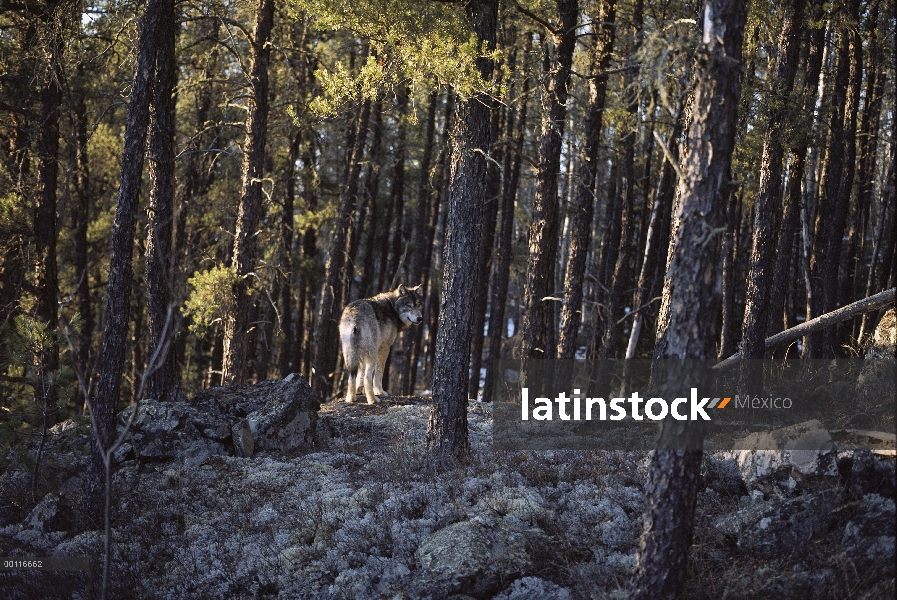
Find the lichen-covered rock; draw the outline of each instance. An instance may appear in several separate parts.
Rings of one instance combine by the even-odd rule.
[[[737,454],[737,462],[747,489],[754,489],[764,482],[783,480],[790,484],[794,483],[793,474],[799,477],[834,476],[838,475],[834,444],[830,434],[818,420],[811,420],[771,431],[754,433],[736,442],[733,448]]]
[[[281,381],[267,381],[252,385],[235,385],[204,390],[187,402],[160,402],[152,399],[141,402],[125,441],[114,454],[118,462],[134,458],[145,461],[180,461],[186,466],[201,466],[213,456],[227,454],[251,457],[260,450],[275,450],[285,452],[308,448],[313,441],[318,407],[317,397],[302,376],[293,374]],[[123,430],[133,410],[133,406],[119,413],[119,431]]]
[[[771,558],[792,551],[797,551],[804,545],[827,531],[837,518],[834,509],[840,505],[842,495],[837,491],[825,491],[790,499],[773,498],[765,502],[759,492],[755,492],[755,496],[742,498],[742,506],[739,510],[716,521],[714,525],[719,532],[733,540],[742,551],[761,558]]]
[[[181,460],[190,466],[201,464],[211,456],[228,453],[225,445],[230,443],[230,422],[216,407],[198,406],[183,402],[159,402],[155,400],[145,400],[139,404],[136,415],[123,444],[119,447],[115,457],[118,461],[134,458],[151,461]],[[133,410],[133,405],[119,413],[119,431],[123,430]]]
[[[843,484],[853,497],[861,498],[867,494],[877,494],[884,497],[895,498],[895,464],[893,458],[875,455],[868,449],[861,449],[839,459],[838,468],[842,475]]]
[[[67,524],[67,520],[63,516],[60,504],[60,496],[55,493],[48,493],[31,512],[23,523],[24,528],[35,530],[44,533],[51,531],[57,531],[64,528]]]
[[[287,452],[310,448],[314,440],[319,399],[302,375],[292,374],[281,381],[262,382],[252,387],[252,397],[265,400],[233,426],[231,432],[237,454],[243,456],[252,456],[260,450],[272,450]],[[256,406],[257,402],[249,403],[243,395],[240,400],[231,400],[231,396],[222,394],[216,399],[233,414],[238,415],[249,407]]]
[[[477,519],[453,524],[435,532],[426,539],[417,550],[417,558],[424,572],[423,577],[418,578],[418,590],[436,598],[462,592],[476,598],[483,598],[500,589],[502,585],[520,576],[531,565],[523,534],[500,527],[481,524]]]
[[[874,332],[865,356],[867,359],[883,356],[895,357],[895,348],[897,348],[897,311],[892,307],[882,316]]]
[[[721,460],[708,456],[702,463],[702,478],[705,488],[713,490],[722,496],[738,498],[748,493],[737,461],[732,458]]]
[[[884,498],[876,494],[869,494],[863,498],[862,505],[865,510],[847,523],[841,543],[841,547],[849,562],[858,573],[862,573],[865,577],[874,576],[885,578],[893,578],[895,573],[895,501],[890,498]]]

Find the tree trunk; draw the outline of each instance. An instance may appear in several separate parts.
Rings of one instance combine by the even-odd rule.
[[[262,181],[266,160],[266,149],[269,82],[268,65],[271,49],[268,43],[273,23],[274,7],[273,0],[258,0],[251,44],[249,81],[251,92],[242,170],[242,189],[236,224],[232,264],[235,268],[237,278],[231,289],[232,307],[225,320],[224,345],[224,362],[222,370],[222,380],[225,385],[244,382],[248,375],[249,334],[250,324],[249,314],[252,302],[250,277],[256,267],[258,227],[262,205]]]
[[[624,86],[627,96],[627,104],[626,108],[632,128],[623,132],[620,142],[620,185],[618,196],[620,203],[620,231],[619,248],[613,268],[613,273],[606,305],[606,322],[603,339],[598,354],[599,359],[614,358],[617,340],[617,319],[621,308],[623,292],[627,283],[630,259],[633,253],[630,247],[630,242],[633,226],[633,203],[635,171],[634,167],[637,125],[638,121],[638,97],[635,89],[636,79],[636,71],[628,70],[624,79]],[[629,55],[633,55],[638,46],[638,39],[643,23],[643,1],[636,0],[633,8],[632,21],[636,36]]]
[[[490,100],[482,93],[459,105],[453,133],[452,164],[446,239],[444,250],[444,274],[433,373],[433,394],[435,405],[431,411],[426,438],[427,446],[433,451],[458,458],[469,452],[467,425],[467,400],[472,301],[477,284],[477,266],[481,219],[485,200],[487,171],[486,154],[490,149]],[[497,22],[497,0],[472,0],[464,6],[471,28],[487,54],[495,47]],[[477,67],[482,77],[488,80],[493,73],[493,61],[487,57],[479,57]]]
[[[654,282],[666,261],[665,251],[668,247],[668,235],[676,182],[672,160],[678,164],[679,156],[679,141],[683,126],[683,111],[686,99],[684,91],[678,97],[673,120],[673,125],[666,144],[671,156],[664,158],[646,235],[644,258],[637,283],[634,306],[636,313],[633,318],[633,322],[625,357],[627,359],[635,358],[637,346],[648,305],[653,302]]]
[[[404,214],[405,186],[405,171],[408,109],[409,103],[407,86],[402,86],[397,95],[396,108],[397,135],[395,143],[395,162],[393,170],[391,185],[391,192],[393,207],[392,219],[387,225],[393,229],[385,280],[390,282],[385,289],[392,289],[399,283],[410,283],[402,279],[403,263]]]
[[[341,295],[340,284],[346,261],[345,253],[349,222],[355,209],[355,199],[371,109],[371,100],[364,100],[359,108],[356,120],[351,126],[355,133],[347,147],[348,156],[340,195],[339,212],[325,269],[325,278],[320,297],[319,313],[315,339],[315,353],[313,387],[322,394],[329,393],[337,360],[338,323],[340,312],[337,302]]]
[[[299,333],[293,329],[293,309],[292,305],[293,285],[293,269],[292,256],[294,233],[296,163],[299,157],[302,140],[301,132],[295,131],[292,136],[284,173],[283,188],[283,202],[280,227],[281,236],[280,245],[280,270],[278,274],[281,327],[281,343],[278,367],[280,377],[283,378],[294,372],[299,372],[299,365],[295,360],[295,355],[292,351],[293,340]]]
[[[132,280],[132,260],[139,193],[143,168],[150,100],[152,93],[152,76],[158,25],[167,0],[148,0],[141,28],[135,73],[127,114],[124,146],[121,164],[121,179],[111,237],[111,247],[104,333],[96,395],[92,403],[92,427],[90,460],[84,482],[82,505],[87,527],[95,529],[103,522],[102,513],[105,488],[105,467],[102,452],[109,447],[115,430],[114,421],[116,405],[119,399],[122,370],[127,342]]]
[[[59,150],[59,120],[62,95],[60,78],[62,74],[59,62],[62,51],[58,34],[51,34],[45,50],[47,54],[41,100],[40,128],[37,152],[39,161],[37,183],[34,198],[34,210],[33,223],[35,250],[35,317],[51,334],[57,330],[59,323],[58,310],[57,235],[57,189]],[[44,345],[34,359],[38,384],[34,389],[35,400],[46,406],[55,406],[56,392],[51,374],[59,368],[59,351],[53,343]]]
[[[365,243],[365,261],[363,269],[360,293],[360,297],[370,297],[383,290],[374,290],[373,284],[376,278],[376,256],[374,250],[378,233],[382,238],[382,232],[378,232],[378,196],[382,155],[382,111],[379,102],[372,111],[373,121],[371,127],[372,139],[369,154],[371,158],[368,165],[362,190],[363,201],[370,211],[370,215]]]
[[[89,165],[87,150],[88,132],[87,110],[83,94],[76,94],[73,98],[75,137],[73,144],[76,152],[74,179],[74,209],[72,213],[72,223],[74,247],[74,265],[77,282],[78,311],[82,321],[75,364],[78,371],[82,375],[89,390],[91,384],[90,353],[94,327],[94,313],[91,298],[89,270],[87,233],[90,220],[91,195]],[[84,79],[84,68],[83,63],[78,66],[77,76],[80,81]]]
[[[575,355],[582,316],[583,282],[595,208],[595,191],[607,90],[608,76],[589,79],[589,97],[583,125],[583,142],[579,147],[578,172],[575,177],[576,183],[575,199],[572,209],[570,248],[564,279],[564,293],[557,355],[559,359],[571,359]],[[602,0],[594,26],[596,35],[590,59],[593,75],[608,70],[613,49],[615,33],[616,0]]]
[[[579,13],[577,0],[559,0],[557,4],[557,23],[554,31],[549,32],[554,52],[545,66],[542,100],[542,126],[535,194],[532,212],[533,216],[529,236],[529,254],[524,294],[523,335],[521,355],[524,359],[541,359],[551,354],[546,347],[550,313],[545,298],[552,295],[554,286],[552,265],[556,262],[558,227],[558,197],[557,174],[559,170],[561,147],[566,117],[566,106],[571,65],[576,39],[576,26]]]
[[[726,212],[726,231],[721,250],[722,256],[722,277],[721,295],[722,311],[720,339],[720,349],[717,356],[721,359],[734,353],[736,349],[734,320],[736,312],[735,303],[735,279],[741,251],[738,241],[740,224],[742,220],[742,203],[733,189],[729,194]]]
[[[784,6],[783,19],[770,93],[773,97],[773,108],[769,112],[761,163],[759,189],[755,209],[755,219],[749,271],[746,284],[745,311],[742,331],[741,352],[744,357],[750,359],[759,359],[764,357],[770,293],[770,285],[773,279],[776,258],[775,245],[779,235],[781,203],[781,183],[785,148],[784,137],[787,127],[786,107],[792,91],[798,63],[805,0],[788,0]]]
[[[162,348],[157,369],[147,374],[146,395],[160,401],[173,401],[179,397],[179,378],[176,353],[166,350],[166,341],[172,339],[177,318],[172,291],[173,253],[172,239],[173,231],[175,176],[174,154],[176,62],[175,55],[176,26],[173,0],[166,0],[161,7],[157,33],[153,96],[151,102],[151,116],[149,136],[149,168],[152,184],[149,200],[148,215],[149,224],[145,253],[145,269],[149,346],[149,356],[158,348]]]
[[[501,185],[501,177],[498,166],[503,159],[504,150],[499,146],[491,151],[491,159],[487,165],[487,181],[486,198],[480,243],[478,266],[478,284],[474,301],[474,311],[472,329],[470,378],[468,396],[476,400],[479,390],[483,348],[486,335],[484,331],[488,306],[490,276]],[[490,140],[497,141],[501,134],[501,106],[493,102],[492,111]]]
[[[429,96],[423,154],[421,158],[418,188],[417,207],[414,224],[411,261],[405,283],[412,286],[424,283],[423,278],[424,269],[428,266],[423,263],[427,252],[420,251],[428,242],[432,245],[432,239],[427,240],[431,190],[430,183],[430,174],[435,136],[436,111],[439,95],[434,90]],[[406,329],[403,335],[401,363],[396,365],[398,369],[400,385],[396,392],[402,395],[413,395],[412,372],[417,367],[411,363],[415,353],[414,348],[420,344],[422,326],[411,329]]]
[[[501,221],[495,253],[496,259],[492,274],[491,289],[491,306],[488,333],[488,352],[485,367],[486,371],[482,394],[484,402],[492,402],[494,385],[494,362],[501,359],[501,344],[507,330],[506,307],[511,265],[515,203],[518,191],[522,161],[522,151],[526,133],[527,109],[527,90],[530,83],[529,57],[532,47],[532,34],[527,32],[522,54],[523,59],[521,88],[518,92],[518,102],[513,112],[509,111],[507,132],[510,149],[505,153],[503,171],[504,177],[501,200]]]
[[[837,60],[830,125],[830,140],[819,206],[816,213],[810,271],[814,305],[809,308],[807,319],[832,311],[836,308],[837,300],[838,267],[855,169],[856,141],[855,134],[859,92],[862,75],[861,40],[853,28],[858,19],[859,0],[850,0],[838,31]],[[834,358],[836,330],[830,329],[808,335],[806,353],[811,358]]]
[[[709,55],[700,60],[694,99],[694,118],[689,129],[687,149],[681,164],[684,177],[679,183],[678,230],[664,290],[665,320],[659,324],[654,359],[705,359],[713,357],[717,338],[719,299],[718,276],[718,235],[724,228],[726,201],[729,194],[731,163],[736,127],[736,113],[739,100],[743,34],[747,10],[742,0],[710,0],[704,4],[703,43]],[[646,493],[644,528],[638,553],[632,598],[675,599],[683,592],[688,550],[691,542],[694,507],[699,480],[703,431],[700,422],[661,422],[659,447],[651,457]]]

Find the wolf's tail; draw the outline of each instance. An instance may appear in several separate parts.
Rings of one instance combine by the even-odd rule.
[[[357,372],[359,362],[358,349],[358,326],[354,324],[350,332],[343,332],[341,341],[346,369],[351,373]]]

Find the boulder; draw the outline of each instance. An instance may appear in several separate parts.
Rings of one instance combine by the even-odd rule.
[[[895,501],[890,498],[884,498],[875,494],[869,494],[863,498],[861,505],[864,510],[847,523],[841,542],[843,553],[848,560],[841,563],[851,564],[855,568],[858,578],[866,580],[893,578],[895,574]]]
[[[281,381],[267,381],[252,385],[237,385],[207,389],[197,394],[188,402],[160,402],[152,399],[141,402],[125,441],[114,456],[118,462],[134,458],[144,461],[181,461],[187,466],[196,466],[204,463],[212,456],[226,454],[250,457],[260,450],[293,451],[310,447],[313,441],[319,403],[316,395],[301,375],[293,374]],[[119,431],[123,430],[133,410],[133,405],[118,414]]]
[[[895,465],[893,459],[876,455],[868,449],[860,449],[838,460],[838,468],[841,473],[844,486],[853,497],[860,498],[870,493],[892,498],[895,498]]]
[[[789,499],[773,498],[767,501],[762,499],[762,495],[758,490],[753,497],[742,497],[741,507],[733,513],[717,520],[714,524],[716,530],[735,543],[743,552],[762,558],[771,559],[793,551],[798,551],[806,544],[826,533],[839,517],[836,510],[841,504],[841,494],[836,491],[825,491]]]
[[[48,493],[34,508],[22,524],[25,529],[35,530],[41,533],[46,533],[63,529],[68,525],[68,521],[64,518],[64,514],[59,495],[55,493]]]
[[[786,489],[794,487],[798,479],[805,477],[837,475],[836,456],[833,440],[828,432],[817,419],[770,431],[754,433],[736,442],[734,446],[739,470],[748,489],[755,489],[770,481],[777,485],[784,481]]]
[[[432,533],[418,548],[416,556],[423,570],[414,587],[415,595],[420,591],[423,597],[444,598],[454,594],[463,593],[476,598],[488,597],[524,573],[530,564],[523,533],[508,530],[498,526],[490,526],[476,520],[456,523]]]
[[[265,401],[259,408],[249,413],[232,427],[232,438],[238,454],[244,456],[251,456],[259,450],[272,450],[287,452],[310,448],[313,444],[319,404],[319,398],[301,375],[292,374],[279,382],[263,382],[255,386],[255,392],[263,392]]]
[[[145,461],[159,461],[180,460],[189,465],[201,464],[211,456],[229,453],[226,447],[230,442],[231,423],[228,418],[214,407],[196,406],[186,402],[161,402],[154,400],[145,400],[140,403],[125,442],[116,452],[115,457],[118,461],[134,458]],[[123,429],[133,410],[133,405],[119,413],[119,429]]]

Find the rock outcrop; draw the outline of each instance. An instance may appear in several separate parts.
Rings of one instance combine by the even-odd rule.
[[[293,374],[280,381],[267,381],[252,385],[239,385],[211,388],[198,393],[188,402],[162,402],[147,400],[141,402],[125,441],[116,453],[116,460],[166,461],[177,460],[187,466],[199,466],[215,455],[234,455],[250,457],[261,450],[287,452],[308,449],[314,438],[318,406],[318,398],[301,375]],[[131,415],[133,406],[119,413],[119,431],[123,429]]]

